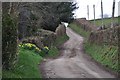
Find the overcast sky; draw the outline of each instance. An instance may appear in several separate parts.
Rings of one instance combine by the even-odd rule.
[[[89,19],[93,19],[94,18],[93,11],[93,4],[95,4],[96,12],[96,18],[100,18],[101,12],[101,0],[74,0],[77,2],[77,6],[79,6],[79,9],[76,10],[75,13],[76,18],[88,18],[87,15],[87,5],[89,5]],[[102,0],[103,2],[103,14],[107,14],[111,16],[112,14],[112,12],[113,0]],[[115,10],[115,16],[118,16],[118,3],[120,0],[114,0],[116,1]]]

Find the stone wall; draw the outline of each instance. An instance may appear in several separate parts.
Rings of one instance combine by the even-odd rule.
[[[58,27],[57,27],[55,32],[58,37],[61,36],[66,35],[66,27],[63,25],[61,24],[60,23]]]
[[[93,24],[86,20],[86,18],[82,18],[74,20],[74,22],[86,31],[93,31],[97,30],[96,26],[93,25]]]
[[[40,48],[42,48],[44,46],[48,46],[48,47],[52,46],[56,39],[60,37],[61,36],[67,35],[66,34],[66,27],[64,25],[60,24],[57,28],[55,32],[50,31],[42,29],[38,30],[38,31],[34,36],[23,39],[22,38],[22,43],[29,43],[27,42],[35,44],[36,45]]]
[[[111,28],[103,30],[91,32],[89,39],[90,43],[103,44],[116,45],[118,45],[118,35],[119,33],[118,32],[120,28],[120,25],[119,27]]]

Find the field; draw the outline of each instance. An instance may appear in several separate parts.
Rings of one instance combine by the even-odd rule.
[[[105,18],[103,19],[103,23],[105,26],[109,26],[111,23],[111,18]],[[95,23],[97,27],[101,26],[102,22],[102,20],[100,19],[96,19],[96,22]],[[115,23],[118,23],[118,17],[115,17],[114,20]],[[94,25],[94,20],[90,20],[90,23],[91,21]]]

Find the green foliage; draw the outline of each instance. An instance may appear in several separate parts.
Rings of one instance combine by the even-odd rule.
[[[49,53],[50,55],[49,50],[49,49],[46,45],[43,49],[42,47],[42,51],[38,54],[43,57],[48,56]]]
[[[14,21],[11,16],[7,14],[3,14],[2,23],[2,27],[3,25],[2,30],[2,54],[3,52],[2,56],[2,60],[3,68],[5,69],[9,69],[13,67],[14,67],[14,65],[16,61],[17,57],[16,59],[17,54],[16,56],[17,50],[17,27],[15,22],[14,24]]]
[[[54,42],[52,46],[51,45],[49,49],[46,45],[44,48],[43,48],[40,54],[40,56],[45,57],[55,58],[55,57],[59,55],[59,48],[58,50],[59,46],[60,46],[66,41],[70,38],[66,35],[63,36],[59,37],[54,41]]]
[[[49,55],[49,48],[46,46],[41,49],[39,48],[34,44],[29,43],[25,43],[23,44],[19,44],[19,48],[22,48],[26,50],[30,50],[35,52],[35,53],[40,55],[41,57],[45,57],[48,53]]]
[[[120,26],[120,16],[118,16],[118,22]]]
[[[58,56],[59,52],[59,50],[54,46],[52,46],[49,51],[48,55],[45,57],[50,57],[54,58],[54,57]]]
[[[4,78],[41,78],[41,76],[39,72],[38,64],[42,61],[43,58],[35,53],[34,51],[28,50],[21,48],[19,48],[19,53],[18,58],[19,60],[15,66],[16,67],[12,70],[7,71],[9,70],[3,70],[3,75],[2,73],[3,77]]]
[[[59,37],[58,37],[53,44],[53,46],[51,46],[49,50],[48,55],[45,56],[48,57],[54,58],[59,55],[59,48],[63,43],[69,39],[70,38],[66,35],[63,36]]]
[[[0,67],[0,78],[2,78],[2,67]]]
[[[69,39],[70,38],[66,35],[63,36],[59,37],[58,37],[50,48],[48,53],[45,57],[55,58],[55,57],[59,55],[59,48],[63,43]]]
[[[19,50],[18,61],[13,70],[3,70],[3,78],[42,78],[39,71],[38,64],[40,64],[43,59],[43,58],[47,57],[51,58],[49,57],[53,58],[59,55],[59,51],[57,47],[55,46],[50,47],[52,48],[48,48],[46,45],[44,48],[40,53],[40,55],[33,50],[30,47],[29,49],[30,45],[30,44],[28,45],[19,45]],[[58,45],[59,45],[63,44],[67,39],[68,41],[68,36],[65,36],[61,37],[62,38],[56,40],[55,44]],[[48,54],[46,55],[45,51],[43,50],[49,50]],[[25,49],[24,46],[27,46]],[[59,41],[61,42],[56,42]]]
[[[44,19],[47,21],[42,22],[43,24],[42,28],[43,26],[43,28],[48,30],[55,31],[55,30],[58,26],[60,23],[61,22],[72,22],[70,21],[74,19],[73,17],[74,13],[73,12],[76,8],[77,10],[76,4],[75,4],[72,2],[56,2],[54,3],[43,3],[43,4],[47,11],[48,12],[45,12],[49,14],[44,14]],[[49,7],[50,8],[47,7],[48,5]],[[51,23],[49,22],[52,21]]]
[[[58,47],[63,44],[63,43],[69,39],[70,38],[66,35],[63,36],[59,37],[55,40],[55,41],[53,45],[57,47]]]
[[[30,43],[20,44],[19,47],[24,49],[31,50],[38,54],[42,57],[54,57],[58,55],[58,47],[62,45],[65,41],[69,39],[67,35],[59,37],[55,40],[55,41],[52,46],[49,47],[45,46],[44,47],[40,49],[35,45]]]
[[[61,22],[70,22],[74,19],[73,16],[74,15],[73,11],[79,7],[76,7],[76,4],[72,2],[53,2],[55,3],[47,2],[44,2],[40,3],[22,3],[20,4],[24,6],[19,8],[23,8],[20,10],[24,10],[20,13],[21,15],[20,20],[23,20],[21,21],[20,22],[24,21],[25,23],[24,25],[26,25],[26,24],[31,26],[33,24],[34,24],[38,27],[36,28],[34,27],[36,26],[33,26],[31,27],[37,29],[38,28],[42,28],[48,30],[55,31],[58,26],[60,23]],[[29,15],[26,16],[24,15],[29,13],[33,15],[31,15],[31,20],[30,17]],[[26,20],[25,21],[24,20],[25,17]],[[22,25],[21,26],[22,28]]]
[[[41,49],[40,49],[34,44],[29,43],[25,43],[23,44],[19,44],[19,47],[24,49],[33,50],[38,53],[42,52],[41,51]]]
[[[76,6],[76,3],[70,2],[62,2],[61,4],[60,2],[57,8],[57,11],[56,11],[59,16],[61,22],[66,22],[70,23],[74,18],[73,17],[74,13],[72,12],[79,7]]]
[[[72,24],[69,24],[69,27],[77,33],[86,38],[88,38],[90,34],[90,32],[86,31],[84,31],[81,27],[74,23],[70,23]]]
[[[45,4],[43,5],[36,6],[38,5],[36,3],[34,7],[37,7],[35,6],[39,7],[38,10],[36,8],[34,11],[33,6],[30,5],[29,8],[32,7],[30,11],[36,13],[38,13],[37,16],[42,13],[44,14],[40,15],[39,19],[34,15],[29,16],[28,14],[26,19],[24,15],[23,17],[23,14],[18,15],[18,16],[22,15],[22,18],[19,17],[20,21],[22,22],[20,26],[19,24],[18,34],[17,32],[17,23],[21,23],[16,21],[15,20],[16,16],[13,16],[13,14],[8,15],[7,13],[3,14],[2,23],[3,29],[2,27],[3,35],[2,33],[3,39],[2,37],[3,41],[2,45],[3,51],[3,57],[2,55],[3,61],[3,78],[40,78],[40,76],[38,66],[39,63],[42,59],[42,57],[46,57],[46,54],[48,54],[47,56],[53,57],[57,55],[58,54],[58,50],[55,45],[54,47],[53,45],[50,49],[47,47],[42,48],[44,49],[39,49],[32,45],[19,45],[22,47],[19,47],[19,53],[17,53],[18,46],[17,43],[17,33],[19,36],[20,38],[18,39],[25,38],[28,36],[32,36],[35,33],[38,28],[45,27],[50,27],[46,29],[48,29],[54,31],[59,23],[62,21],[59,17],[59,14],[60,14],[63,12],[57,14],[56,13],[58,7],[59,7],[57,3],[55,3],[55,5],[52,3],[39,3],[41,4]],[[57,39],[57,41],[61,41],[60,42],[56,42],[56,46],[57,45],[61,44],[69,38],[65,37],[63,37],[62,40]],[[68,17],[66,21],[71,20],[72,15],[71,12],[75,9],[71,9],[69,13],[70,13],[69,19]],[[40,21],[42,21],[39,26],[41,27],[36,27],[36,24]],[[13,5],[12,8],[8,8],[7,11],[9,11],[10,9],[14,9]],[[27,9],[25,14],[28,13],[29,9],[28,8],[28,12]],[[27,7],[27,5],[22,5],[24,6],[23,8]],[[14,12],[14,11],[15,10],[10,10],[13,11],[12,13],[16,13],[18,12]],[[41,54],[39,55],[35,54],[37,53]],[[63,4],[62,2],[62,5],[65,5],[65,3]],[[23,23],[25,24],[23,27]],[[17,62],[16,64],[16,60],[18,60]],[[19,4],[20,6],[22,3]],[[65,7],[60,6],[63,8]],[[46,13],[43,12],[46,11]],[[22,4],[27,4],[25,3]],[[27,3],[28,4],[29,6],[29,3]],[[68,7],[70,6],[69,4]],[[19,7],[20,8],[23,6]],[[21,10],[23,9],[18,9]],[[15,17],[14,19],[12,18]],[[23,22],[26,21],[25,23]],[[21,27],[22,24],[22,29]],[[24,35],[19,35],[22,34]],[[74,4],[73,6],[75,6]],[[67,7],[66,9],[68,9]],[[61,14],[63,15],[65,14]],[[23,34],[22,32],[23,30]],[[4,6],[5,8],[5,5]],[[41,8],[43,9],[40,9]],[[55,8],[57,9],[54,9]],[[66,12],[65,13],[66,15]],[[36,21],[37,20],[39,21]],[[10,70],[7,70],[8,69]]]
[[[90,54],[93,59],[99,62],[103,65],[114,70],[118,72],[119,71],[118,66],[119,66],[118,63],[118,55],[117,57],[118,53],[118,47],[116,46],[110,46],[106,45],[102,46],[99,46],[95,44],[91,44],[87,42],[87,44],[86,42],[84,46],[86,53]]]

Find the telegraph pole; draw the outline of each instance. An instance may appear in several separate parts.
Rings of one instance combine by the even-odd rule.
[[[101,12],[102,24],[102,30],[103,28],[103,5],[102,0],[101,1]]]
[[[114,18],[115,6],[115,0],[113,0],[113,3],[112,14],[111,26],[111,28],[115,26],[113,25],[114,23]]]
[[[95,25],[95,5],[93,5],[93,9],[94,17],[94,27]]]
[[[89,19],[89,5],[87,5],[87,9],[88,21]]]

